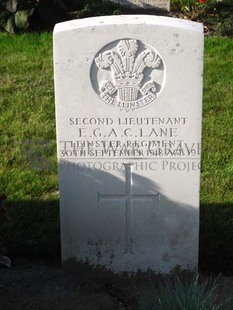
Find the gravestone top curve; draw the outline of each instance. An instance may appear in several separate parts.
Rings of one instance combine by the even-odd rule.
[[[129,24],[127,25],[134,24],[155,25],[159,26],[161,25],[169,27],[173,27],[184,28],[188,30],[198,31],[203,33],[203,24],[201,23],[180,19],[169,17],[160,16],[142,15],[118,15],[114,16],[110,16],[92,17],[84,19],[73,20],[65,22],[60,23],[55,25],[54,32],[55,35],[59,32],[67,31],[78,28],[86,27],[90,26],[91,27],[96,26],[100,27],[102,25],[110,25],[114,24],[116,25]]]

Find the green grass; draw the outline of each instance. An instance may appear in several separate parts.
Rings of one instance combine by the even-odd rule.
[[[49,234],[56,236],[59,232],[59,226],[53,222],[58,220],[58,185],[56,155],[54,95],[53,82],[52,44],[52,33],[32,34],[26,34],[19,36],[10,36],[0,32],[0,180],[0,193],[7,195],[7,203],[11,217],[10,225],[5,225],[3,235],[12,253],[22,255],[28,244],[32,244],[31,251],[36,248],[38,253],[46,252],[41,250],[41,246],[45,240],[47,225],[50,225]],[[202,166],[201,183],[201,235],[200,242],[203,264],[209,265],[207,257],[217,257],[221,264],[221,256],[231,255],[233,238],[233,225],[232,221],[233,213],[233,172],[232,151],[233,147],[232,130],[233,108],[232,102],[233,88],[233,40],[224,38],[206,38],[205,54],[203,124]],[[43,209],[43,216],[35,216],[40,213],[39,204]],[[34,221],[35,225],[28,225],[28,218]],[[32,218],[28,209],[33,208]],[[47,254],[51,251],[47,242]]]
[[[43,199],[44,196],[54,197],[54,193],[58,191],[55,152],[56,154],[55,133],[53,81],[52,52],[52,39],[50,33],[46,33],[39,35],[33,35],[9,36],[2,33],[0,38],[1,46],[0,55],[1,59],[0,72],[1,77],[0,84],[1,101],[0,102],[0,125],[1,137],[0,141],[1,155],[0,167],[1,171],[0,180],[0,192],[6,193],[9,200],[18,200]],[[30,169],[25,169],[29,165],[33,166],[33,160],[37,161],[41,150],[44,151],[43,143],[47,143],[50,147],[45,148],[50,154],[49,159],[51,163],[49,170],[42,170],[34,171]],[[34,146],[34,158],[30,160],[32,153],[31,147],[35,144],[38,146],[36,150]]]
[[[221,310],[225,309],[225,305],[221,305],[216,303],[216,297],[215,293],[216,285],[209,280],[203,281],[199,281],[199,277],[193,277],[187,281],[181,280],[179,277],[174,280],[169,279],[163,284],[147,283],[138,298],[138,310]]]
[[[203,116],[203,134],[202,157],[202,169],[201,200],[202,203],[233,203],[233,160],[232,156],[233,142],[233,128],[232,124],[233,114],[233,106],[232,102],[233,94],[233,69],[232,65],[233,59],[233,40],[221,38],[207,38],[205,42],[206,46],[204,73],[204,93]]]
[[[52,33],[44,33],[39,35],[29,34],[18,36],[11,36],[0,33],[0,77],[0,188],[0,193],[7,194],[7,202],[11,219],[8,224],[2,228],[2,235],[12,256],[26,256],[47,257],[51,254],[52,260],[55,255],[59,256],[59,230],[58,183],[56,157],[55,126],[54,91],[53,82],[52,43]]]

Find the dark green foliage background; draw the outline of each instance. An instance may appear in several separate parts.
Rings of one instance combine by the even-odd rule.
[[[148,10],[140,9],[135,10],[110,1],[100,0],[0,0],[0,31],[4,30],[10,33],[21,33],[27,31],[39,32],[52,30],[55,24],[62,21],[79,18],[97,16],[123,14],[149,14],[175,16],[185,18],[204,23],[208,33],[232,37],[233,35],[233,0],[224,0],[220,2],[216,0],[209,0],[205,3],[201,3],[197,0],[171,0],[171,13],[165,12],[152,8]]]

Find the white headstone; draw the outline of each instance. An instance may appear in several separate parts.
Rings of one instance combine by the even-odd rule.
[[[54,31],[54,54],[57,136],[59,172],[62,245],[62,258],[64,262],[75,261],[101,267],[116,272],[126,271],[131,272],[151,270],[155,272],[167,272],[179,265],[183,268],[196,269],[198,261],[200,152],[202,109],[203,33],[202,24],[172,18],[149,16],[111,16],[83,19],[57,24]]]
[[[170,11],[170,0],[106,0],[104,1],[109,1],[117,3],[123,5],[131,7],[149,9],[160,9],[168,11]]]

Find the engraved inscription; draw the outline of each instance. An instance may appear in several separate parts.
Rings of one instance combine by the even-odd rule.
[[[117,200],[123,201],[125,202],[126,212],[125,211],[126,217],[126,225],[125,232],[126,230],[125,243],[126,241],[125,249],[125,253],[129,253],[133,254],[132,242],[131,226],[132,228],[132,219],[131,215],[132,201],[135,200],[147,200],[149,199],[153,201],[156,199],[159,200],[160,195],[159,193],[151,194],[132,194],[132,176],[131,167],[134,165],[131,163],[126,163],[128,164],[124,164],[125,170],[125,193],[123,194],[103,194],[97,193],[97,201],[99,202],[102,200],[106,200],[110,201]]]
[[[144,45],[141,41],[133,39],[122,39],[112,43],[103,48],[96,56],[91,69],[91,77],[96,75],[96,77],[92,79],[92,84],[102,101],[112,106],[117,107],[121,110],[130,111],[141,108],[153,102],[161,91],[164,81],[164,64],[162,59],[158,52],[153,47]]]
[[[191,119],[185,116],[157,117],[152,114],[151,117],[71,117],[67,120],[67,124],[73,127],[74,136],[71,140],[59,140],[59,153],[61,158],[66,159],[78,159],[110,158],[115,159],[120,158],[129,160],[130,159],[148,158],[153,159],[199,159],[201,151],[200,142],[195,140],[190,141],[184,133],[190,128],[191,123]]]

